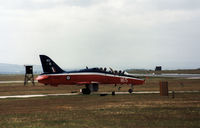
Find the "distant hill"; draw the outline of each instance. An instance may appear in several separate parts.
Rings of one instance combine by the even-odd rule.
[[[24,74],[25,73],[25,69],[24,65],[10,64],[0,63],[0,74]],[[34,74],[40,74],[42,71],[42,67],[39,65],[33,65],[33,70]]]

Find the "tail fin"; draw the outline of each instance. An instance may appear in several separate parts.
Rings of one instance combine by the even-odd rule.
[[[40,59],[42,64],[43,72],[48,74],[55,73],[60,73],[64,72],[56,63],[47,56],[45,55],[40,55]]]

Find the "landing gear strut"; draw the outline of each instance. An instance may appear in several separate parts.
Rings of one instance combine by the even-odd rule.
[[[131,89],[130,89],[127,91],[131,94],[133,91],[133,85],[131,85]]]

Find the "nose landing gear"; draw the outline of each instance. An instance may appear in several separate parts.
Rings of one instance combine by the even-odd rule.
[[[131,94],[133,91],[133,84],[131,84],[131,88],[127,91]]]

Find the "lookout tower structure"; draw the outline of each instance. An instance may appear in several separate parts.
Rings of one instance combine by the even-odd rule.
[[[32,85],[35,85],[34,80],[33,70],[33,66],[31,65],[24,65],[25,67],[25,75],[24,82],[24,86],[28,84],[28,81],[31,81]]]
[[[156,66],[155,71],[162,71],[162,66]]]

